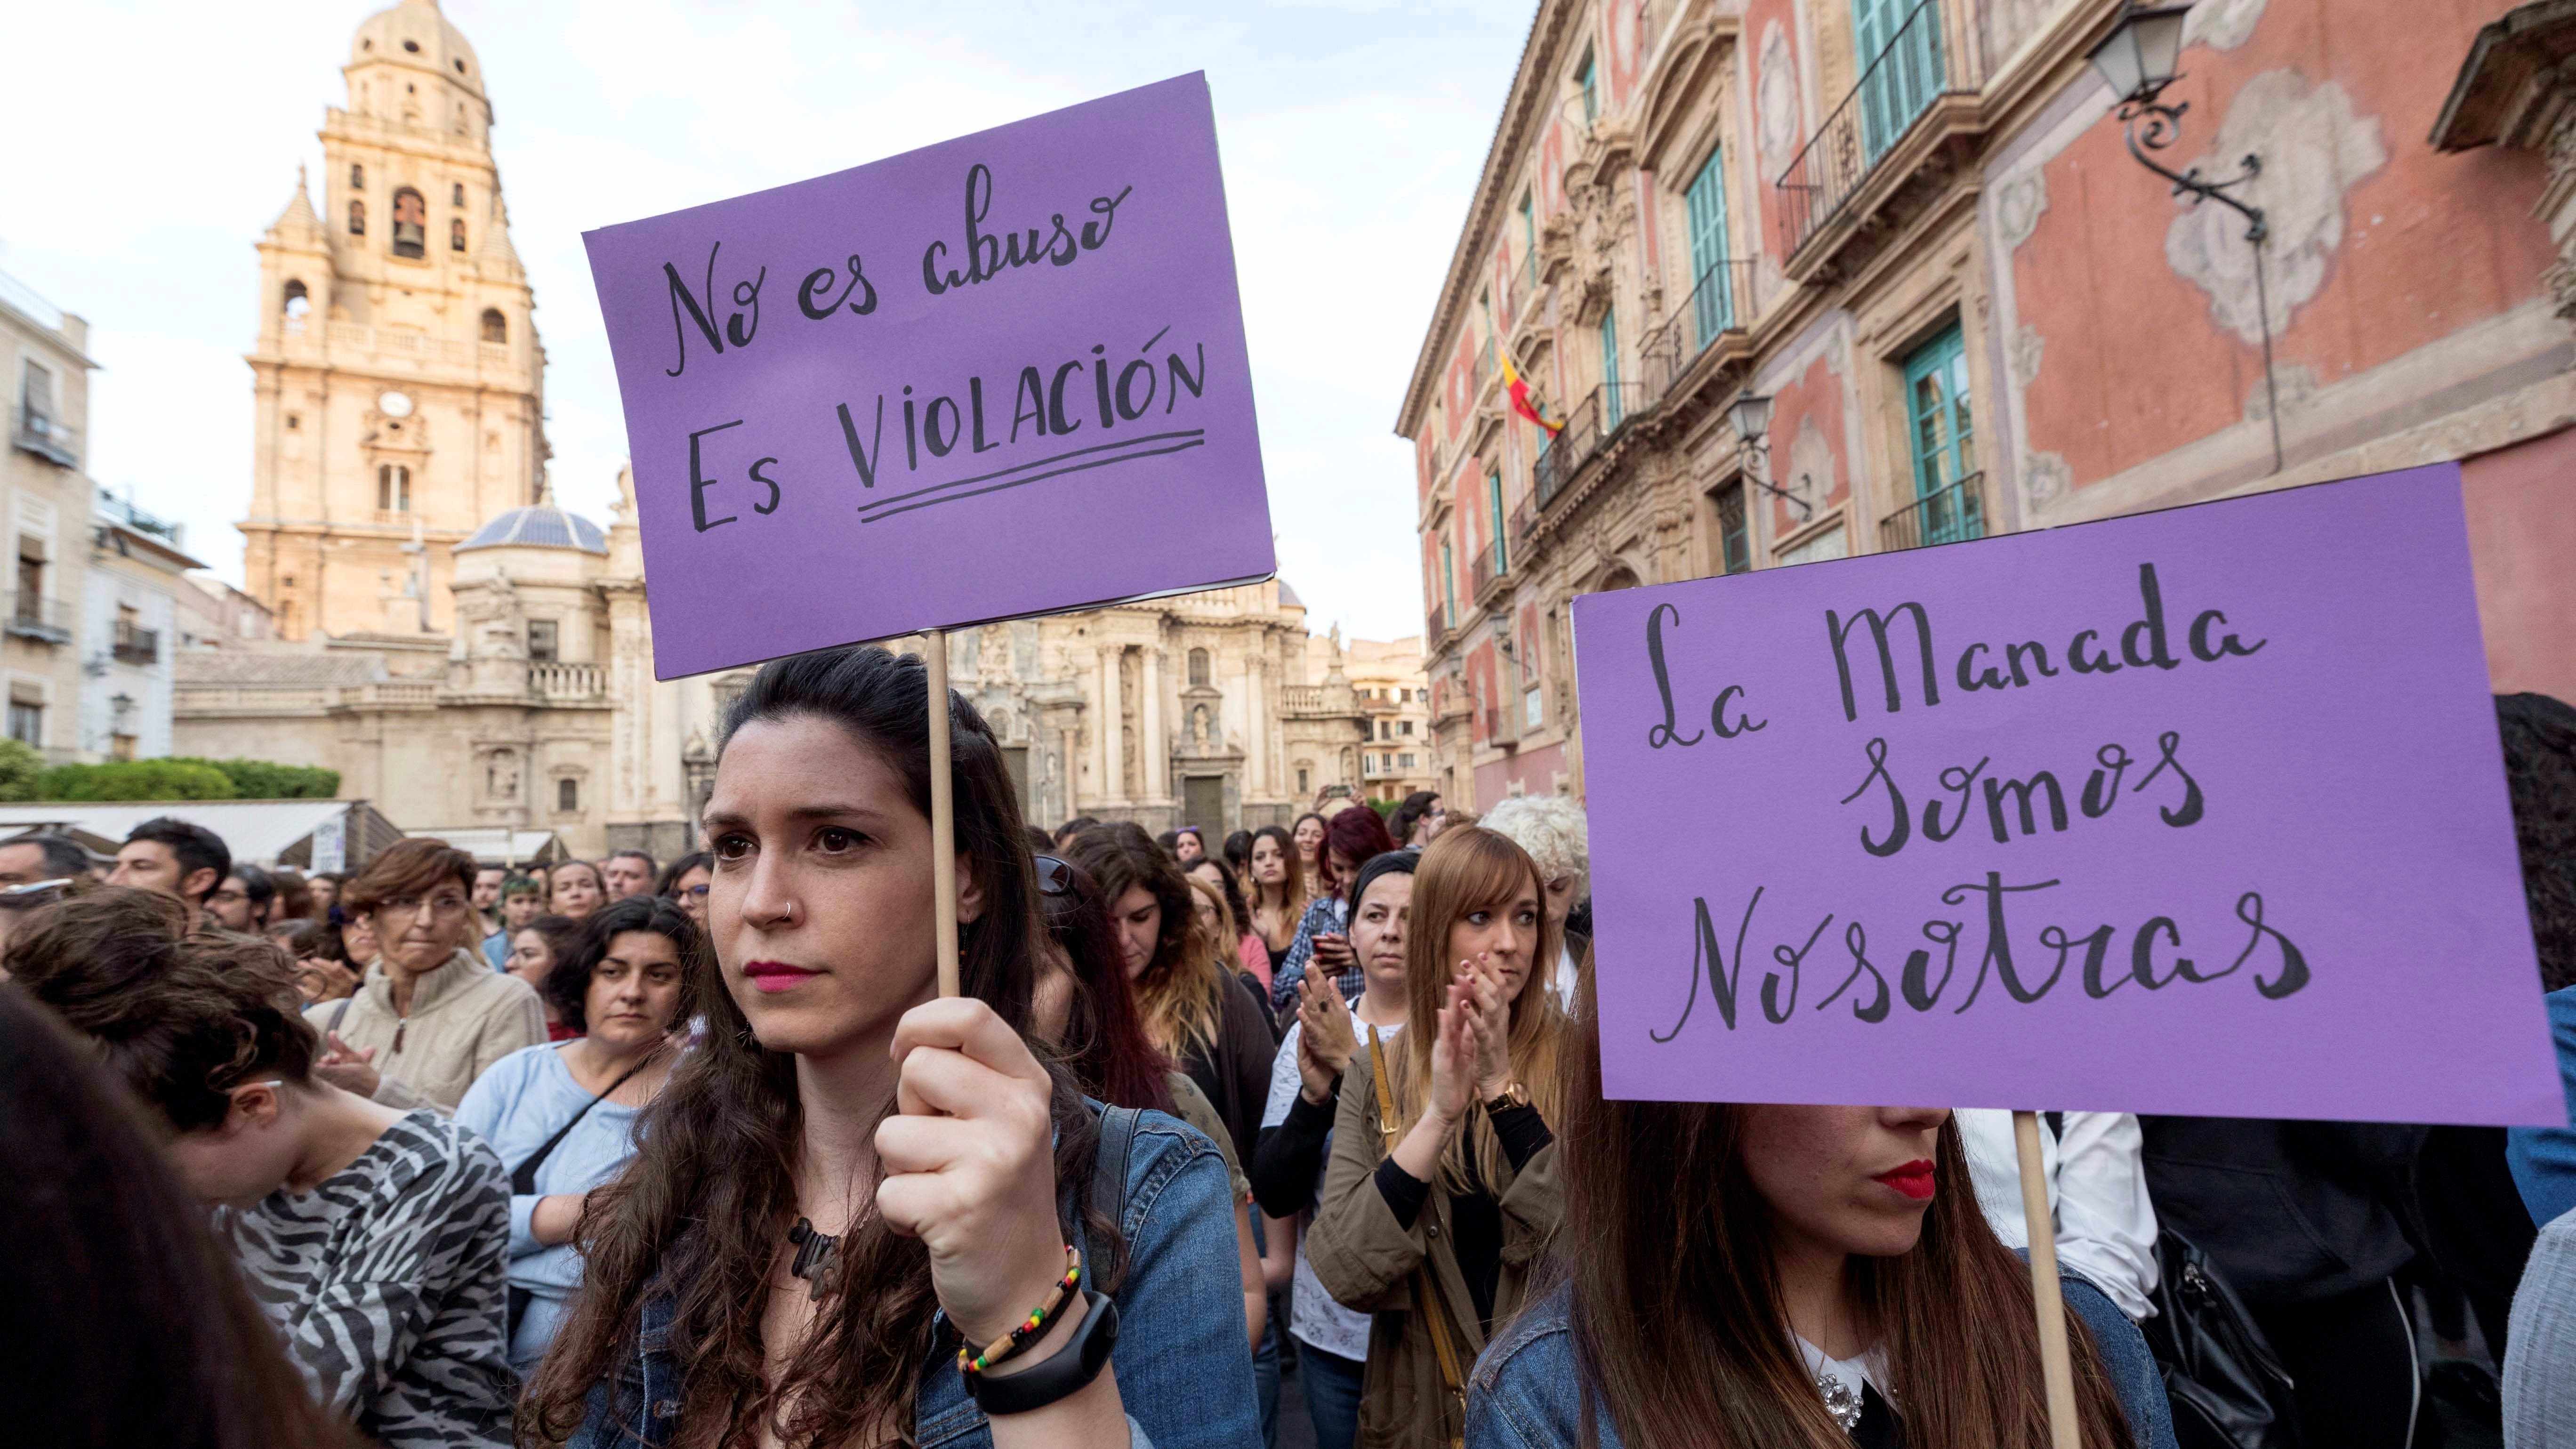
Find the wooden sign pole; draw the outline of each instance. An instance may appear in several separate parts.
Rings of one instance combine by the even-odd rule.
[[[959,941],[947,651],[944,629],[927,630],[924,645],[928,677],[928,732],[937,981],[940,997],[959,996]]]
[[[2029,1250],[2029,1262],[2051,1436],[2052,1449],[2081,1449],[2069,1344],[2057,1259],[2053,1219],[2044,1170],[2038,1114],[2016,1110],[2013,1115]]]

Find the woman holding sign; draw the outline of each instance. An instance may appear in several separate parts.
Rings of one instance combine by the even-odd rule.
[[[588,1283],[531,1388],[523,1424],[529,1437],[584,1446],[755,1443],[809,1449],[906,1441],[967,1446],[1250,1446],[1258,1437],[1224,1167],[1214,1147],[1162,1114],[1091,1108],[1065,1073],[1026,1047],[1039,946],[1030,857],[1000,749],[974,709],[951,695],[961,997],[936,998],[927,680],[920,661],[856,647],[772,661],[728,711],[704,823],[716,862],[707,915],[714,952],[697,960],[706,1030],[640,1124],[637,1162],[594,1198],[577,1232]]]
[[[1467,1434],[1480,1449],[1709,1447],[1731,1449],[2044,1449],[2051,1443],[2028,1268],[2000,1243],[1979,1209],[1958,1127],[1943,1109],[1603,1101],[1599,1094],[1599,1052],[1587,981],[1566,1057],[1565,1236],[1583,1250],[1565,1257],[1564,1278],[1489,1348],[1474,1370]],[[2174,1449],[2171,1420],[2156,1366],[2137,1330],[2104,1295],[2071,1275],[2063,1283],[2083,1449]]]
[[[1495,832],[1469,828],[1449,831],[1421,855],[1410,897],[1404,969],[1410,1027],[1391,1043],[1374,1029],[1360,1033],[1339,1094],[1324,1190],[1306,1245],[1315,1277],[1337,1302],[1372,1314],[1359,1415],[1359,1443],[1372,1449],[1431,1449],[1456,1443],[1463,1426],[1465,1373],[1495,1327],[1519,1311],[1530,1267],[1555,1233],[1561,1201],[1551,1121],[1559,1091],[1556,1061],[1565,1021],[1548,980],[1557,945],[1543,908],[1544,883],[1527,853]]]

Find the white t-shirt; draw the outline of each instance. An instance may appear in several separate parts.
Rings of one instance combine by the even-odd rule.
[[[2064,1114],[2062,1137],[2041,1124],[2042,1173],[2048,1187],[2060,1264],[2101,1288],[2133,1321],[2153,1315],[2152,1297],[2161,1276],[2155,1251],[2159,1228],[2143,1172],[2141,1127],[2136,1116],[2121,1113],[2071,1112]],[[1952,1114],[1959,1126],[1977,1198],[1988,1221],[2006,1248],[2024,1249],[2029,1241],[2020,1188],[2018,1148],[2010,1112],[1993,1109],[1957,1109]]]
[[[1328,1294],[1311,1267],[1302,1232],[1296,1252],[1289,1331],[1301,1342],[1349,1360],[1366,1361],[1372,1315],[1343,1307]],[[1261,1127],[1281,1126],[1303,1087],[1297,1057],[1303,1022],[1291,1022],[1275,1060]],[[1380,1042],[1390,1042],[1401,1028],[1379,1027]],[[1365,1051],[1367,1026],[1354,1022],[1361,1049]],[[1325,1162],[1319,1169],[1317,1189],[1320,1195],[1324,1173],[1329,1167],[1329,1145]]]

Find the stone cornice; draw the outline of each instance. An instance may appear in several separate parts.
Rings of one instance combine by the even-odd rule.
[[[1445,342],[1455,328],[1473,285],[1471,276],[1498,221],[1505,190],[1536,125],[1553,113],[1543,103],[1552,87],[1552,60],[1571,18],[1585,0],[1542,0],[1486,157],[1479,183],[1462,228],[1403,401],[1395,429],[1398,436],[1410,437],[1418,427],[1446,353]]]

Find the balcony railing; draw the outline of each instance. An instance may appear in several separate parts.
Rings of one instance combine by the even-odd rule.
[[[1569,412],[1565,426],[1543,448],[1534,467],[1536,509],[1542,513],[1551,506],[1582,467],[1628,424],[1656,401],[1641,384],[1624,382],[1597,387]]]
[[[1492,548],[1488,547],[1477,551],[1470,565],[1471,597],[1481,602],[1496,583],[1507,577],[1508,569],[1499,563]]]
[[[1982,486],[1982,473],[1975,473],[1918,498],[1915,502],[1887,516],[1881,523],[1881,547],[1888,551],[1973,540],[1985,537],[1987,515]]]
[[[130,499],[102,493],[97,500],[97,509],[100,515],[114,522],[168,541],[176,548],[184,533],[183,525],[140,509]]]
[[[531,693],[547,699],[595,699],[604,694],[604,666],[596,662],[531,661],[528,675]]]
[[[1445,636],[1448,626],[1446,612],[1442,605],[1434,604],[1426,612],[1426,641],[1435,645]]]
[[[115,625],[111,650],[112,655],[118,662],[146,666],[154,664],[159,656],[159,631],[141,628],[120,622]]]
[[[1648,395],[1660,400],[1697,357],[1728,331],[1743,332],[1755,314],[1754,290],[1757,268],[1752,259],[1728,259],[1715,262],[1697,278],[1689,296],[1639,343],[1643,378]]]
[[[14,608],[5,622],[7,634],[54,644],[67,643],[71,637],[66,604],[62,600],[46,597],[33,589],[16,590]]]
[[[1783,204],[1777,211],[1779,255],[1789,257],[1838,218],[1872,172],[1944,94],[1973,92],[1977,87],[1974,46],[1955,11],[1960,0],[1920,0],[1879,49],[1859,81],[1787,167],[1776,184]]]
[[[1535,514],[1529,498],[1525,497],[1510,509],[1508,536],[1515,544],[1527,539],[1535,524]]]
[[[47,412],[22,405],[15,410],[13,440],[15,446],[65,467],[79,467],[79,431]]]

